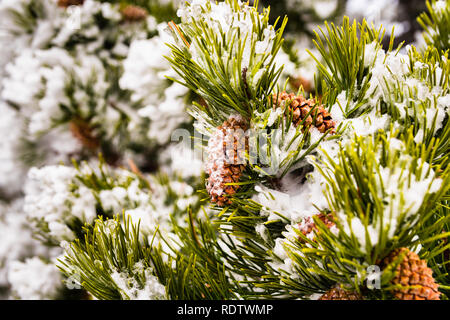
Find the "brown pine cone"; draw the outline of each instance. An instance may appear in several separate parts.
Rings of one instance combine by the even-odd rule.
[[[90,150],[94,151],[99,148],[100,144],[98,140],[94,135],[91,128],[87,122],[81,119],[77,118],[72,120],[69,124],[70,131],[71,131],[73,136],[79,140],[83,146]]]
[[[293,111],[293,122],[296,127],[306,118],[304,123],[306,126],[313,125],[322,133],[324,133],[331,128],[331,133],[335,133],[335,128],[336,126],[329,113],[322,105],[316,106],[316,103],[314,99],[306,99],[301,95],[297,96],[291,93],[282,92],[273,96],[275,106],[281,106],[286,107],[286,111]],[[314,107],[314,109],[308,116],[308,114]]]
[[[348,291],[339,287],[336,287],[331,289],[324,294],[318,299],[321,300],[363,300],[362,296],[356,292]]]
[[[147,17],[148,14],[146,9],[136,6],[132,5],[128,5],[122,9],[121,12],[124,21],[131,22],[135,22],[143,20]]]
[[[58,0],[58,2],[57,4],[59,7],[66,8],[73,5],[75,6],[84,4],[84,0]]]
[[[248,147],[245,132],[247,128],[245,121],[241,118],[232,116],[219,127],[209,140],[207,149],[208,155],[208,159],[206,165],[206,170],[209,175],[206,186],[212,202],[222,206],[231,204],[230,196],[234,195],[240,187],[237,185],[225,185],[228,183],[237,183],[239,180],[245,167],[245,152]]]
[[[403,257],[401,263],[396,267],[395,276],[390,283],[401,286],[401,288],[395,289],[392,291],[396,299],[403,300],[440,300],[440,293],[438,290],[439,285],[435,281],[432,275],[432,270],[427,265],[425,260],[421,260],[417,254],[406,248],[395,249],[388,257],[383,260],[382,264],[386,266],[395,261],[401,254]]]
[[[317,233],[318,229],[312,217],[306,217],[298,226],[303,235],[307,237],[315,230]],[[333,221],[333,218],[331,214],[320,213],[316,215],[325,225],[329,229],[336,225]]]

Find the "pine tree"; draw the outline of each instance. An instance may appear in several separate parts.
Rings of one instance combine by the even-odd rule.
[[[448,299],[450,285],[449,268],[449,162],[450,108],[448,44],[449,2],[432,0],[418,19],[426,46],[398,45],[392,30],[387,38],[385,29],[365,21],[352,21],[347,17],[305,31],[316,48],[308,50],[317,71],[309,88],[299,77],[301,61],[293,43],[282,34],[298,29],[257,2],[252,4],[236,0],[217,2],[198,0],[181,4],[174,19],[173,7],[143,0],[132,3],[55,1],[51,7],[38,0],[22,0],[20,6],[0,12],[16,22],[16,31],[23,36],[24,53],[14,52],[0,84],[6,117],[13,119],[18,114],[25,138],[16,149],[25,148],[34,162],[21,164],[27,176],[22,198],[0,206],[0,230],[21,230],[36,237],[35,243],[23,238],[23,252],[11,252],[7,274],[0,269],[0,287],[8,279],[13,298],[144,299],[317,299],[321,300]],[[59,41],[36,41],[35,30],[47,14],[65,18],[74,8],[91,13],[78,32],[65,35],[58,19],[46,29]],[[46,166],[34,167],[38,153],[46,154],[45,137],[58,134],[58,128],[78,141],[78,148],[59,157],[41,161]],[[188,145],[198,147],[203,159],[194,158],[194,151],[169,143],[175,129],[189,129]],[[52,285],[39,292],[39,283],[26,284],[27,275],[39,270]],[[22,97],[12,93],[25,79],[37,87],[28,87]],[[38,71],[39,79],[24,75],[24,65]],[[8,220],[12,211],[22,212],[21,220]],[[156,24],[157,11],[169,24]],[[148,51],[158,52],[158,57],[146,59]],[[99,34],[90,35],[89,28],[99,28]],[[46,117],[48,109],[56,112],[53,118]],[[60,88],[51,80],[64,79]]]
[[[328,24],[316,34],[315,43],[321,56],[316,58],[322,79],[321,105],[329,120],[336,123],[336,129],[316,131],[317,113],[296,114],[291,105],[296,93],[285,94],[277,86],[278,69],[271,64],[270,56],[259,58],[255,48],[261,43],[267,46],[266,54],[276,54],[280,39],[277,32],[269,41],[263,37],[271,28],[263,22],[247,28],[245,18],[255,11],[234,1],[227,1],[233,15],[228,22],[216,21],[211,13],[222,9],[221,4],[201,6],[202,18],[194,14],[199,11],[194,5],[185,9],[181,24],[171,27],[180,44],[172,49],[171,62],[187,86],[203,97],[207,106],[197,105],[191,114],[208,129],[219,125],[213,121],[235,113],[247,120],[249,128],[265,129],[269,153],[284,156],[272,170],[257,161],[246,166],[246,177],[230,184],[242,186],[246,190],[235,194],[226,208],[219,208],[218,222],[237,245],[229,244],[236,258],[226,261],[243,280],[243,297],[281,297],[310,298],[317,294],[328,292],[337,285],[343,286],[363,299],[412,298],[407,295],[399,296],[389,283],[396,273],[383,270],[380,277],[380,289],[371,291],[366,284],[368,270],[400,248],[417,250],[419,244],[437,242],[435,247],[417,253],[430,258],[440,254],[444,249],[446,214],[441,215],[448,190],[446,133],[448,129],[448,70],[447,57],[428,40],[428,48],[421,52],[411,46],[403,54],[393,47],[393,36],[387,49],[383,49],[384,30],[369,26],[365,21],[359,24],[344,18],[342,25]],[[272,95],[284,96],[289,97],[287,103],[272,104]],[[299,227],[312,218],[315,224],[307,234]],[[448,10],[448,6],[432,3],[429,10]],[[248,41],[229,45],[235,34]],[[258,64],[261,74],[254,80],[253,63]],[[233,55],[234,49],[241,53],[238,60],[222,59]],[[275,144],[275,131],[281,131],[281,143]],[[303,136],[300,144],[294,144],[293,136]],[[265,22],[265,13],[257,15]],[[296,132],[290,136],[287,127]],[[284,145],[295,147],[285,150]]]

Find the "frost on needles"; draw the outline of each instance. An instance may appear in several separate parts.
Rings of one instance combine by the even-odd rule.
[[[210,193],[211,199],[216,205],[221,232],[228,238],[225,242],[231,254],[224,259],[229,273],[238,275],[242,295],[248,297],[340,298],[352,295],[366,299],[387,299],[399,296],[414,299],[435,299],[447,291],[445,283],[438,292],[436,283],[445,278],[447,223],[448,136],[449,128],[448,53],[435,42],[438,38],[426,38],[427,47],[418,49],[412,46],[394,48],[393,32],[388,49],[383,47],[384,30],[363,21],[357,24],[344,17],[342,25],[327,23],[315,33],[315,44],[319,53],[315,58],[323,88],[311,97],[313,106],[298,125],[290,100],[280,105],[273,103],[273,98],[284,95],[276,57],[285,21],[273,30],[267,23],[267,10],[261,13],[247,4],[231,0],[216,4],[205,1],[194,1],[178,11],[182,23],[169,25],[178,46],[171,46],[172,53],[169,59],[185,85],[198,93],[205,100],[191,111],[200,128],[211,132],[211,139],[216,139],[216,128],[220,129],[232,151],[234,126],[228,126],[225,134],[222,129],[232,118],[241,117],[248,128],[263,130],[266,140],[255,148],[259,151],[264,147],[278,165],[272,170],[260,163],[251,161],[251,147],[244,146],[247,157],[238,179],[228,179],[228,174],[221,169],[220,178],[228,201],[219,201]],[[398,284],[396,274],[402,274],[404,251],[395,251],[401,249],[419,253],[423,265],[414,276],[424,276],[424,283],[417,283],[410,279]],[[420,18],[426,30],[438,29],[446,39],[445,27],[439,29],[439,21],[445,20],[449,9],[448,4],[432,2],[428,8],[433,19]],[[322,134],[314,127],[320,107],[328,111],[337,128]],[[381,289],[369,290],[366,282],[370,266],[387,267],[381,276]],[[395,252],[403,255],[386,263]],[[226,185],[241,187],[228,192]],[[210,177],[218,174],[209,170]],[[301,143],[294,141],[299,136]]]
[[[10,286],[13,297],[51,299],[63,296],[92,299],[309,299],[333,300],[376,299],[448,299],[450,293],[449,258],[449,160],[450,110],[448,43],[449,2],[431,0],[418,20],[423,29],[424,45],[394,45],[394,29],[387,47],[384,28],[365,21],[326,22],[314,29],[308,62],[316,72],[310,85],[291,85],[299,64],[290,39],[282,35],[288,25],[287,18],[273,16],[268,8],[235,0],[220,1],[194,0],[180,4],[177,11],[165,1],[133,4],[84,0],[73,5],[84,13],[78,35],[62,23],[73,11],[61,1],[25,0],[0,2],[0,18],[14,24],[14,37],[7,35],[17,49],[7,53],[11,62],[1,64],[0,98],[2,146],[8,168],[14,168],[14,175],[0,181],[0,191],[11,183],[9,203],[0,202],[0,286]],[[197,146],[205,153],[203,159],[194,158],[194,151],[169,141],[174,129],[191,129]],[[169,13],[169,24],[157,18],[161,12]]]

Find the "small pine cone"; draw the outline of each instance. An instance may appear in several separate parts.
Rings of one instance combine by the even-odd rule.
[[[66,8],[70,6],[74,6],[81,5],[84,3],[84,0],[58,0],[58,2],[57,4],[59,7]]]
[[[293,111],[293,122],[295,126],[298,126],[304,119],[306,126],[313,125],[322,133],[324,133],[331,128],[331,133],[335,133],[335,128],[336,126],[329,113],[322,105],[316,106],[316,103],[314,99],[305,99],[302,95],[296,96],[296,94],[283,92],[277,95],[274,95],[274,102],[276,106],[285,106],[287,111]],[[314,108],[312,112],[310,110]]]
[[[73,136],[79,140],[83,146],[90,150],[94,150],[98,149],[100,145],[98,139],[94,135],[91,128],[88,123],[81,119],[76,118],[72,120],[69,124],[70,131],[72,132]]]
[[[434,280],[431,269],[427,265],[425,260],[421,260],[417,254],[406,248],[401,248],[393,251],[383,260],[382,264],[386,266],[395,261],[400,255],[404,255],[403,259],[400,264],[396,267],[395,276],[392,280],[392,284],[398,285],[403,288],[393,289],[394,297],[400,300],[440,300],[440,293],[438,290],[438,285]]]
[[[362,296],[356,292],[348,291],[339,287],[336,287],[331,289],[322,295],[319,299],[320,300],[363,300]]]
[[[309,237],[313,234],[313,230],[318,231],[318,229],[312,217],[306,217],[298,226],[300,231],[301,231],[304,236]],[[326,226],[329,230],[330,229],[336,224],[333,222],[333,218],[331,214],[320,213],[316,215]]]
[[[234,195],[240,187],[237,185],[227,185],[227,183],[237,183],[239,180],[245,167],[245,152],[248,148],[248,144],[245,132],[247,125],[241,117],[236,117],[232,116],[219,127],[209,140],[207,149],[208,155],[208,160],[206,164],[206,170],[209,175],[206,186],[212,202],[217,204],[218,206],[222,206],[231,204],[230,196]]]
[[[136,6],[132,5],[128,5],[122,9],[121,12],[124,21],[129,22],[135,22],[143,20],[147,17],[148,14],[146,9]]]

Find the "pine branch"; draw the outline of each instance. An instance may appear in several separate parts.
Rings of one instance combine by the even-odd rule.
[[[431,0],[433,1],[426,0],[426,5],[429,12],[422,12],[417,19],[418,22],[424,30],[423,36],[427,44],[439,50],[440,54],[443,54],[450,49],[450,6],[448,1],[441,1]]]
[[[197,104],[193,109],[194,115],[203,115],[212,126],[216,127],[232,114],[239,113],[247,119],[251,118],[255,110],[264,111],[268,109],[268,98],[273,90],[280,75],[282,68],[275,65],[274,59],[283,42],[282,33],[287,21],[284,19],[279,28],[275,32],[276,22],[274,26],[269,25],[269,9],[265,9],[262,13],[258,13],[256,8],[245,5],[240,6],[236,0],[228,0],[218,5],[207,2],[203,5],[194,5],[187,5],[185,14],[180,25],[173,25],[172,30],[176,44],[169,44],[172,54],[167,58],[183,80],[183,84],[195,92],[205,100],[206,105]],[[215,20],[213,13],[220,8],[230,11],[229,21]],[[200,16],[195,16],[196,9],[204,13]]]
[[[297,250],[302,251],[304,262],[308,260],[311,267],[317,261],[321,261],[322,267],[313,267],[314,272],[333,281],[350,284],[349,279],[357,274],[363,281],[367,266],[378,264],[390,252],[396,248],[403,247],[411,248],[435,239],[435,229],[422,227],[433,224],[433,228],[442,229],[446,219],[438,220],[434,218],[436,207],[448,191],[448,173],[446,169],[438,179],[436,173],[440,170],[440,166],[432,166],[427,162],[432,160],[435,146],[415,145],[411,132],[406,136],[397,136],[392,131],[388,136],[381,132],[374,138],[361,138],[355,137],[353,142],[342,147],[338,160],[327,157],[328,166],[316,166],[328,181],[327,194],[333,214],[332,220],[336,227],[335,232],[318,219],[314,219],[317,229],[314,240],[309,240],[298,231],[299,238],[293,242]],[[381,279],[382,285],[390,283],[390,276],[387,272]],[[359,288],[363,283],[358,281],[355,290]],[[413,193],[414,199],[409,198]]]
[[[364,104],[363,97],[369,86],[367,75],[370,73],[370,68],[376,61],[365,61],[366,57],[365,51],[367,50],[366,45],[373,43],[376,50],[381,50],[385,30],[381,28],[377,29],[373,26],[370,28],[365,20],[357,24],[355,20],[351,25],[348,17],[344,17],[342,26],[336,26],[332,23],[325,22],[326,31],[319,27],[320,34],[314,30],[315,38],[313,41],[323,60],[322,62],[310,52],[317,64],[318,69],[326,84],[325,91],[328,105],[334,104],[337,94],[345,90],[349,98],[358,102],[352,110],[345,110],[345,118],[357,116],[362,113],[357,109]],[[391,36],[389,51],[391,50],[394,38]]]
[[[101,219],[96,221],[93,230],[86,230],[87,233],[83,242],[75,240],[66,251],[66,256],[60,262],[60,268],[68,277],[79,276],[80,284],[97,299],[105,299],[112,300],[137,298],[128,295],[126,290],[113,277],[115,273],[124,274],[130,284],[134,281],[135,288],[130,288],[130,292],[134,290],[145,290],[147,278],[146,271],[151,270],[152,275],[157,265],[151,265],[152,260],[161,261],[156,258],[152,259],[153,255],[162,254],[156,250],[154,252],[149,245],[147,238],[140,237],[139,226],[131,225],[129,218],[122,226],[117,219],[104,221]]]

